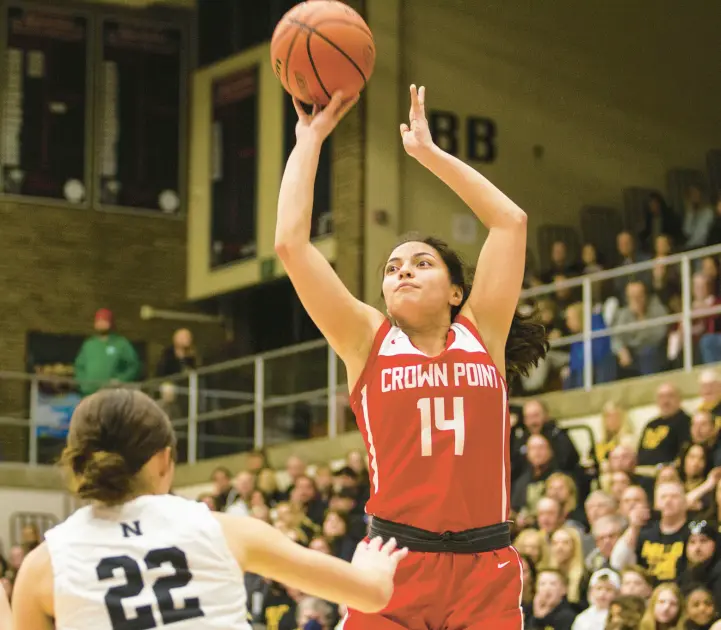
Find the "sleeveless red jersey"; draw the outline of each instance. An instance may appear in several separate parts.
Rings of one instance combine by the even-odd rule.
[[[368,450],[371,495],[365,511],[381,518],[435,532],[459,531],[507,522],[510,499],[510,426],[507,385],[494,364],[475,326],[465,317],[459,315],[451,326],[444,351],[436,357],[429,357],[415,347],[403,331],[386,320],[377,332],[368,360],[351,396],[351,405]]]

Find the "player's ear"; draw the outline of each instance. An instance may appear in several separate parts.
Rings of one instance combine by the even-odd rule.
[[[463,290],[460,286],[456,285],[452,285],[451,290],[450,306],[459,306],[463,299]]]

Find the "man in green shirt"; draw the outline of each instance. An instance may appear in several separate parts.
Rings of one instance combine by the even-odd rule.
[[[136,352],[129,340],[113,331],[113,314],[109,309],[103,308],[98,310],[96,314],[94,327],[96,334],[86,339],[75,361],[75,377],[78,382],[81,393],[86,396],[113,382],[127,383],[135,381],[139,377],[141,369],[140,362]]]

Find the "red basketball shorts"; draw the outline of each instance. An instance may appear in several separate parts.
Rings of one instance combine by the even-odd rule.
[[[397,630],[401,628],[412,630],[521,630],[523,626],[522,611],[520,606],[522,590],[522,568],[519,555],[512,546],[500,550],[477,554],[433,553],[411,552],[401,563],[396,574],[394,594],[388,606],[380,613],[366,614],[351,609],[340,627],[344,630]]]

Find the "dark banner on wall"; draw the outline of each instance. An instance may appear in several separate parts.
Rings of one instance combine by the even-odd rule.
[[[1,188],[4,193],[62,200],[79,204],[86,200],[87,183],[85,179],[86,150],[87,67],[88,19],[82,16],[39,9],[11,7],[7,8],[6,34],[7,42],[4,63],[4,99],[0,135]]]
[[[101,128],[98,135],[99,151],[100,203],[106,206],[156,210],[168,214],[178,213],[181,203],[179,194],[181,113],[182,32],[178,28],[137,24],[115,20],[105,20],[102,29],[103,55],[98,87]]]
[[[256,256],[257,226],[256,222],[258,155],[258,68],[251,68],[227,76],[215,81],[212,90],[212,102],[213,120],[211,146],[211,192],[211,268]]]

